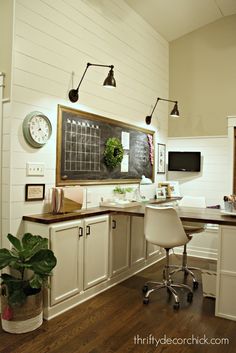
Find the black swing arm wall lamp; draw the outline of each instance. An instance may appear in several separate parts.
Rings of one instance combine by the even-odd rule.
[[[159,101],[161,100],[164,101],[175,103],[173,108],[170,114],[170,116],[175,117],[179,117],[178,102],[179,101],[176,101],[165,99],[158,97],[151,113],[148,117],[147,115],[145,120],[146,122],[146,124],[150,125],[153,113],[155,109],[158,102]]]
[[[69,98],[71,102],[75,103],[79,98],[79,89],[82,82],[87,71],[90,66],[105,67],[111,68],[108,74],[108,75],[104,81],[103,86],[112,87],[116,87],[116,82],[114,76],[114,70],[113,72],[114,66],[112,65],[104,65],[87,63],[86,68],[76,89],[71,89],[69,92]]]

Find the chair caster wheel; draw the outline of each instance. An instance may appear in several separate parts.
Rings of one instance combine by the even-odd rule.
[[[146,285],[144,285],[142,289],[142,291],[145,295],[148,291],[148,286]]]
[[[143,298],[143,304],[146,304],[146,306],[149,302],[149,298]]]
[[[200,284],[196,281],[194,281],[193,284],[193,289],[197,289],[199,285]]]
[[[180,305],[179,302],[176,302],[173,306],[174,310],[179,310]]]
[[[192,302],[193,298],[193,293],[191,292],[189,292],[187,296],[187,300],[190,304]]]

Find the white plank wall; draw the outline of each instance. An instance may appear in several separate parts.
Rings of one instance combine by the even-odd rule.
[[[10,231],[15,234],[20,232],[21,217],[25,214],[41,213],[45,208],[42,202],[25,203],[24,198],[25,183],[45,183],[47,189],[55,184],[57,104],[61,104],[88,111],[145,127],[144,118],[151,110],[157,96],[168,97],[169,44],[157,33],[122,0],[15,0],[13,54],[13,64],[12,99],[10,117],[11,122],[9,136],[2,142],[8,157],[9,166],[5,166],[4,176],[9,185],[5,198],[10,201],[5,213],[5,234]],[[43,111],[50,119],[53,127],[52,136],[48,144],[41,149],[33,149],[25,143],[22,133],[22,122],[27,113],[35,110]],[[109,70],[103,68],[90,68],[81,87],[79,103],[71,104],[67,98],[69,89],[77,85],[88,62],[114,65],[117,88],[113,90],[104,89],[101,85]],[[167,117],[168,105],[160,105],[154,119],[152,128],[156,131],[156,141],[165,143],[167,139],[168,121]],[[26,162],[45,162],[45,177],[26,177]],[[100,187],[97,191],[103,193]],[[72,81],[72,72],[75,73]]]
[[[223,206],[223,196],[230,193],[228,178],[229,169],[228,171],[229,162],[228,158],[229,152],[228,137],[222,136],[217,137],[181,138],[168,138],[168,151],[197,151],[201,152],[201,172],[168,172],[168,180],[178,180],[180,184],[181,195],[198,196],[205,196],[207,205],[208,206],[219,204]]]
[[[178,180],[180,184],[180,191],[182,196],[186,195],[191,196],[205,196],[207,205],[209,206],[219,204],[223,207],[223,196],[230,193],[228,178],[229,179],[228,173],[229,161],[228,159],[229,153],[228,137],[222,136],[217,137],[181,138],[168,138],[168,151],[200,151],[202,156],[201,167],[201,172],[197,173],[187,172],[168,172],[168,180]],[[218,230],[210,227],[203,233],[196,234],[188,245],[188,254],[194,256],[202,257],[206,258],[217,259],[217,246]],[[182,249],[176,249],[176,253],[182,253]]]

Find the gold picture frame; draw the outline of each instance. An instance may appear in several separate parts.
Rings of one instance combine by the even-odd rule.
[[[56,169],[56,186],[81,185],[115,184],[139,183],[143,174],[154,182],[154,177],[155,165],[153,156],[155,155],[155,131],[150,130],[123,122],[101,116],[95,114],[74,109],[62,105],[58,105],[57,134],[57,146]],[[100,170],[94,172],[94,168],[91,173],[86,170],[73,169],[74,173],[67,172],[65,160],[65,154],[67,150],[65,139],[65,119],[68,119],[76,124],[81,124],[85,123],[88,127],[97,127],[102,129],[111,131],[111,134],[106,133],[106,138],[115,137],[115,131],[127,132],[136,136],[137,135],[139,139],[132,139],[136,141],[137,148],[135,149],[132,143],[130,141],[130,152],[129,163],[136,163],[136,165],[129,168],[128,172],[111,170],[110,173],[103,173],[104,169],[100,174]],[[101,131],[101,139],[99,145],[100,150],[99,161],[101,169],[104,168],[103,165],[102,161],[105,143],[104,138]],[[141,138],[141,143],[145,139],[145,146],[142,151],[143,151],[144,155],[140,154],[137,147],[141,146],[140,140]],[[127,148],[124,153],[127,158]],[[136,156],[131,155],[131,149]],[[144,167],[143,161],[148,161]],[[96,177],[91,177],[96,173]]]
[[[171,187],[169,183],[164,182],[160,182],[159,184],[158,182],[158,188],[165,188],[166,192],[166,197],[169,198],[171,197]]]

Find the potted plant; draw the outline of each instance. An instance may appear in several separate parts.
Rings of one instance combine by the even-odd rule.
[[[0,270],[7,267],[7,272],[1,274],[1,313],[2,327],[5,331],[13,333],[21,333],[31,331],[39,327],[42,323],[43,319],[42,312],[43,308],[42,301],[42,289],[47,282],[52,270],[55,266],[57,261],[52,251],[48,249],[48,239],[33,235],[29,233],[25,233],[21,241],[9,233],[7,237],[12,245],[11,251],[5,248],[0,249]]]
[[[118,186],[116,186],[113,190],[114,195],[116,199],[124,199],[125,197],[126,192],[125,188],[122,188]]]

